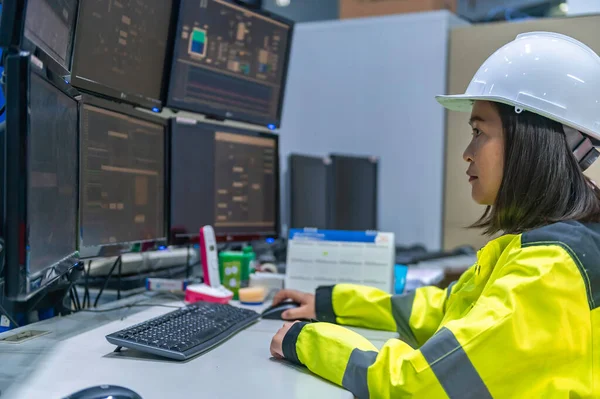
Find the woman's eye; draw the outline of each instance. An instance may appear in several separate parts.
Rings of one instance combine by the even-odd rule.
[[[475,128],[473,128],[472,133],[474,137],[478,137],[481,133],[481,131],[479,129]]]

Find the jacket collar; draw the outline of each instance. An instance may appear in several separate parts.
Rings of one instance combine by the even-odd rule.
[[[477,262],[475,272],[475,283],[477,285],[488,280],[495,266],[503,252],[508,246],[517,236],[513,234],[507,234],[492,240],[477,252]]]

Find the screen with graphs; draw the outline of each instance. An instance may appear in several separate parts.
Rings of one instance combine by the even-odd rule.
[[[160,100],[171,17],[172,0],[86,0],[81,2],[77,26],[73,65],[73,76],[88,84],[98,85],[93,88],[103,94],[134,102],[143,99],[160,105]],[[109,88],[108,92],[101,88]],[[74,79],[73,84],[78,84]]]
[[[82,193],[81,200],[81,232],[82,246],[92,246],[157,240],[165,237],[164,224],[164,126],[91,105],[85,104],[82,111],[81,156]]]
[[[278,125],[291,28],[290,25],[222,0],[182,0],[167,105],[172,107],[265,125]]]
[[[223,232],[234,231],[239,228],[272,229],[275,223],[275,194],[276,186],[275,182],[276,154],[275,141],[269,138],[238,135],[219,131],[215,135],[216,160],[215,169],[215,227]]]
[[[24,35],[30,40],[39,47],[67,70],[70,70],[73,36],[77,11],[78,0],[28,0],[27,4]]]
[[[239,236],[250,235],[254,236],[275,235],[279,232],[277,226],[279,180],[278,179],[278,146],[276,136],[201,123],[195,124],[175,123],[171,131],[172,141],[171,152],[178,155],[171,157],[171,220],[170,233],[172,238],[197,236],[200,228],[205,225],[213,225],[218,236]]]

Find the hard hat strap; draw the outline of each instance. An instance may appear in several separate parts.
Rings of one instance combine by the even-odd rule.
[[[584,171],[600,156],[600,152],[596,149],[589,138],[577,130],[563,124],[563,129],[565,133],[568,145],[582,170]]]

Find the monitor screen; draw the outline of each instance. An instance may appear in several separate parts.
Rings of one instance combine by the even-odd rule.
[[[77,12],[78,0],[27,0],[24,36],[41,49],[53,59],[57,62],[66,70],[70,70],[74,28]]]
[[[292,154],[289,159],[290,192],[291,224],[291,228],[304,228],[309,227],[313,228],[328,229],[328,204],[327,200],[328,174],[328,158],[323,158]]]
[[[275,135],[202,123],[192,124],[173,122],[171,133],[171,240],[177,242],[186,237],[197,238],[200,228],[206,225],[212,225],[218,238],[222,240],[232,240],[278,236],[279,227],[279,194],[278,141]]]
[[[135,104],[151,108],[161,106],[161,99],[165,61],[168,53],[169,35],[173,0],[94,0],[81,2],[77,24],[73,60],[72,83],[76,87]]]
[[[362,157],[331,155],[332,178],[330,210],[331,224],[329,228],[339,230],[377,230],[378,206],[377,202],[378,178],[378,160],[374,157]]]
[[[177,30],[167,105],[172,108],[207,114],[227,119],[234,119],[274,127],[279,125],[292,28],[290,23],[249,10],[225,0],[182,0]]]
[[[82,247],[101,246],[165,239],[164,218],[164,164],[165,126],[123,113],[84,103],[81,116],[81,216],[80,227]]]
[[[28,242],[28,256],[29,274],[34,275],[74,254],[77,248],[78,168],[78,103],[66,95],[36,74],[31,74],[28,150],[27,165],[28,170],[27,217],[29,227]]]

